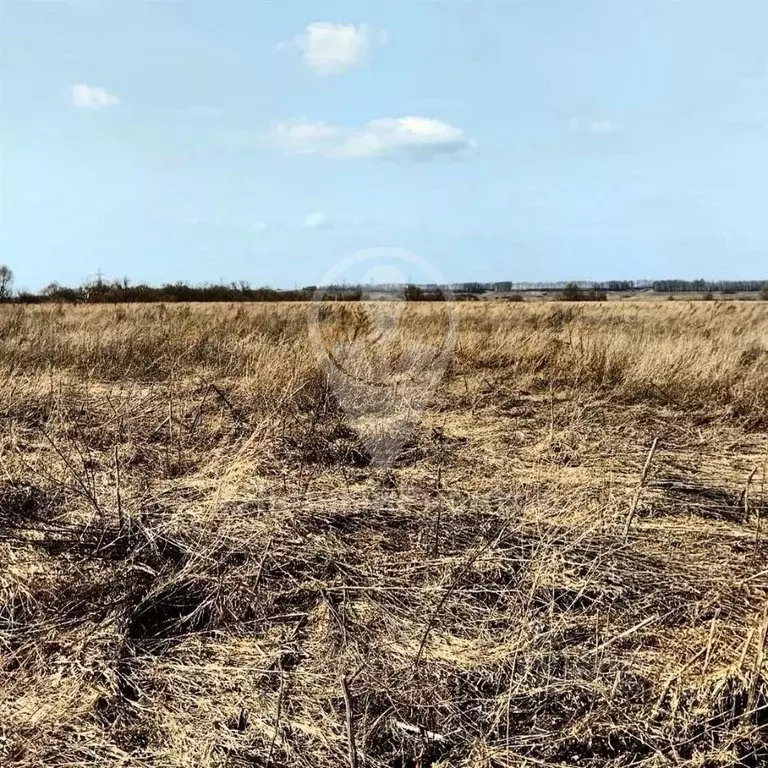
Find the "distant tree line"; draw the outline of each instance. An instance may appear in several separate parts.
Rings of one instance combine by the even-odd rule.
[[[145,284],[133,284],[126,278],[120,281],[95,280],[76,287],[64,286],[53,282],[38,292],[23,291],[14,295],[11,291],[12,273],[7,267],[0,267],[0,300],[32,304],[53,303],[132,303],[237,302],[284,302],[309,301],[320,294],[325,301],[359,301],[370,299],[404,298],[408,301],[441,301],[445,299],[445,290],[437,286],[400,285],[377,286],[335,285],[318,287],[311,285],[291,290],[277,289],[269,287],[253,287],[245,281],[223,284],[211,284],[193,285],[183,282],[153,286]]]
[[[569,283],[564,288],[561,294],[562,301],[607,301],[607,293],[595,286],[588,289],[582,287],[575,283]]]
[[[6,265],[0,265],[0,302],[37,303],[103,303],[206,302],[274,302],[308,301],[320,294],[324,300],[352,301],[403,298],[408,301],[444,301],[448,295],[459,300],[472,300],[485,293],[512,293],[521,298],[520,293],[528,291],[551,292],[568,301],[605,301],[608,292],[631,292],[650,290],[660,293],[727,293],[758,292],[763,299],[768,299],[768,280],[711,281],[674,279],[651,281],[612,280],[600,282],[577,281],[565,282],[517,282],[511,281],[454,283],[449,285],[425,284],[336,285],[320,286],[309,285],[291,290],[252,286],[244,281],[221,284],[190,285],[184,282],[154,286],[143,284],[131,284],[127,278],[118,281],[98,279],[73,288],[53,282],[38,292],[12,292],[13,273]]]
[[[768,288],[768,280],[714,281],[707,281],[699,279],[690,281],[686,280],[661,280],[652,282],[652,289],[657,292],[664,293],[710,292],[734,293],[745,292],[758,292]]]
[[[709,281],[701,279],[692,280],[669,279],[665,280],[630,280],[531,282],[500,281],[487,283],[477,282],[454,283],[450,287],[455,291],[479,294],[491,292],[516,292],[535,291],[546,292],[563,291],[574,286],[586,291],[631,292],[646,290],[663,293],[680,292],[723,292],[727,293],[756,292],[768,287],[768,280],[727,280]]]
[[[52,283],[36,294],[24,294],[18,298],[28,301],[48,302],[97,303],[210,302],[257,302],[280,301],[303,301],[311,298],[311,294],[305,290],[279,290],[267,287],[254,288],[245,283],[189,285],[183,282],[154,286],[143,284],[132,285],[125,279],[119,282],[95,281],[74,288]]]

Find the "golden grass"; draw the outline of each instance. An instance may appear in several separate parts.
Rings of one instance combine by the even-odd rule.
[[[0,439],[0,764],[19,766],[186,766],[488,768],[534,765],[759,766],[768,762],[768,435],[768,303],[641,303],[633,304],[461,304],[457,337],[442,378],[432,374],[451,324],[449,307],[409,303],[395,327],[382,322],[394,306],[335,305],[322,309],[318,335],[360,387],[347,390],[322,365],[308,325],[314,309],[303,304],[0,307]],[[365,429],[403,436],[389,466],[371,465]],[[659,440],[625,538],[624,532],[653,439]],[[396,396],[365,382],[396,384]]]

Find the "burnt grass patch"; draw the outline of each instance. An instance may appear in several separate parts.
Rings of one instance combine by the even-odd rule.
[[[218,591],[216,585],[201,579],[175,581],[157,590],[152,590],[131,609],[126,618],[126,637],[131,641],[171,642],[186,634],[210,630],[216,627],[218,618],[217,605]]]
[[[414,430],[412,425],[403,427],[404,434],[400,433],[399,427],[390,435],[383,433],[380,437],[370,438],[370,444],[351,426],[340,420],[311,422],[300,430],[282,437],[279,452],[280,459],[295,467],[309,466],[319,468],[343,467],[351,469],[367,469],[377,460],[386,455],[386,465],[395,469],[412,466],[438,455],[446,454],[451,446],[451,441],[445,437],[433,439],[422,430]]]
[[[7,482],[0,485],[0,537],[3,529],[32,527],[38,524],[45,523],[56,517],[61,501],[61,494],[56,492],[48,491],[34,485],[21,482]]]

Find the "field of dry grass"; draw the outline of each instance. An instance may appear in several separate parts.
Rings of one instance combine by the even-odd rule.
[[[325,768],[497,768],[517,766],[755,766],[768,763],[768,302],[646,302],[634,304],[461,304],[454,347],[426,397],[411,375],[376,418],[402,438],[387,464],[372,463],[357,413],[319,360],[306,305],[0,306],[0,458],[0,764],[19,768],[71,766]],[[407,357],[406,371],[426,377],[450,325],[446,306],[409,303],[396,328],[374,338],[374,356],[345,356],[352,379],[370,383]],[[357,349],[377,323],[358,305],[334,305],[321,312],[319,337],[328,348]]]

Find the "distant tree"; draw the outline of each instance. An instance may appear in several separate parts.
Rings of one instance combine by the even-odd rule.
[[[13,274],[10,268],[5,265],[0,265],[0,300],[5,300],[10,298],[11,288],[13,281]]]
[[[582,290],[576,282],[570,282],[565,285],[562,292],[562,299],[565,301],[578,301],[582,300]]]
[[[761,290],[759,294],[760,299],[764,301],[768,301],[768,284],[761,289]]]
[[[41,290],[41,296],[46,297],[54,297],[58,294],[62,287],[56,282],[52,282],[46,286]]]
[[[406,301],[420,301],[424,299],[424,292],[422,288],[416,285],[408,284],[405,288],[405,297]]]
[[[607,301],[607,293],[600,288],[599,284],[595,284],[589,289],[585,289],[575,282],[569,282],[563,288],[561,296],[563,301],[579,302],[586,301]]]

